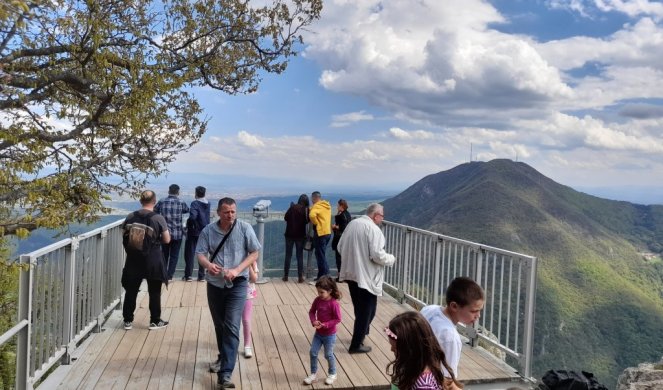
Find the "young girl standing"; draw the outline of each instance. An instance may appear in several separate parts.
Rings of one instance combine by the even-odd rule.
[[[316,330],[312,343],[310,351],[310,356],[311,374],[303,380],[305,384],[311,384],[317,381],[317,376],[318,353],[321,347],[324,346],[324,353],[329,365],[328,373],[325,383],[330,386],[336,379],[336,364],[333,351],[336,338],[336,326],[341,320],[341,311],[338,301],[342,296],[334,280],[328,276],[323,276],[317,281],[315,285],[318,295],[313,302],[309,312],[309,317],[312,325]]]
[[[251,323],[253,307],[253,300],[257,295],[257,291],[255,283],[257,280],[257,265],[255,262],[249,266],[249,281],[247,291],[247,297],[242,315],[242,320],[244,340],[244,354],[245,358],[251,358],[253,355],[251,344]]]
[[[387,372],[392,378],[392,389],[403,390],[455,390],[463,388],[462,384],[456,381],[453,371],[446,362],[446,358],[428,322],[419,312],[409,311],[398,315],[391,320],[385,331],[396,359],[387,365]],[[450,374],[450,378],[445,378],[441,367],[444,366]]]

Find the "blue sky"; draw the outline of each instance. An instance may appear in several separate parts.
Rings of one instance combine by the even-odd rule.
[[[201,142],[170,165],[173,178],[183,174],[210,173],[227,176],[228,186],[269,176],[274,189],[283,181],[283,190],[297,192],[320,188],[402,190],[428,174],[446,170],[469,160],[472,143],[472,159],[486,161],[496,158],[518,158],[557,181],[577,188],[620,187],[663,187],[663,33],[663,3],[644,0],[444,0],[326,0],[321,18],[305,36],[305,46],[283,75],[266,75],[257,94],[231,97],[209,89],[195,90],[209,120],[209,129]]]

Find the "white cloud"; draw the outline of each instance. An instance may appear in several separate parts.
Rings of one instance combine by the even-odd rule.
[[[407,131],[397,127],[393,127],[389,129],[389,133],[392,137],[403,140],[429,140],[434,138],[435,134],[431,132],[422,130]]]
[[[307,36],[306,56],[315,60],[324,67],[320,80],[322,86],[332,91],[364,96],[373,103],[388,109],[398,116],[413,120],[443,122],[453,115],[467,118],[462,109],[498,108],[502,110],[537,107],[555,99],[569,98],[573,92],[562,80],[560,73],[540,56],[528,39],[499,32],[488,26],[494,23],[505,23],[504,19],[492,5],[481,0],[425,1],[394,0],[383,2],[365,0],[354,2],[333,2],[326,4],[323,19],[316,26],[315,33]]]
[[[625,14],[631,17],[635,17],[643,15],[648,15],[653,16],[659,19],[663,16],[663,6],[660,2],[645,0],[549,0],[548,3],[552,8],[559,9],[567,9],[576,12],[585,17],[591,17],[598,12],[617,12]]]
[[[354,112],[343,114],[333,115],[332,120],[331,127],[345,127],[357,122],[364,121],[372,120],[374,119],[373,115],[362,110],[363,111]]]
[[[245,131],[240,131],[237,135],[238,141],[243,145],[250,148],[261,148],[265,146],[264,142],[260,138]]]

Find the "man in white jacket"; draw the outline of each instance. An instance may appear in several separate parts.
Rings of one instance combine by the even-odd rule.
[[[348,224],[337,246],[343,260],[339,276],[340,280],[348,283],[351,298],[354,308],[355,319],[352,338],[349,348],[349,353],[366,353],[371,351],[370,346],[364,346],[363,342],[370,329],[370,325],[376,313],[377,297],[382,295],[382,286],[384,278],[384,266],[392,266],[395,262],[395,257],[385,252],[385,238],[379,226],[384,218],[383,206],[375,203],[368,206],[366,215],[353,220]]]

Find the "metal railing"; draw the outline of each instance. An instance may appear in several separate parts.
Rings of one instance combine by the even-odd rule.
[[[31,388],[49,369],[59,362],[68,363],[71,353],[79,342],[91,332],[99,330],[109,312],[119,304],[122,292],[120,277],[125,257],[119,221],[70,239],[67,239],[20,257],[21,262],[31,266],[20,274],[18,321],[16,325],[0,336],[0,346],[17,336],[17,365],[16,388],[21,389]],[[480,321],[475,327],[462,329],[475,345],[480,340],[506,353],[517,365],[524,377],[531,378],[531,368],[536,275],[536,258],[411,227],[385,221],[383,228],[389,253],[396,255],[397,261],[395,265],[386,269],[385,288],[399,298],[417,306],[442,303],[446,287],[455,276],[470,276],[484,288],[486,299]],[[282,266],[284,247],[284,228],[283,213],[270,213],[264,224],[263,244],[265,271],[275,273],[283,272],[276,265]],[[249,213],[239,213],[238,217],[251,222],[255,221]],[[314,268],[309,257],[307,268],[309,272]],[[327,260],[332,265],[333,253]]]
[[[20,257],[20,263],[30,265],[20,272],[18,300],[18,323],[0,337],[0,346],[17,335],[16,371],[15,388],[20,389],[32,389],[34,383],[40,380],[49,369],[59,362],[69,363],[71,355],[77,344],[92,332],[98,332],[106,317],[119,303],[122,291],[120,280],[125,255],[122,245],[121,220],[73,238],[66,239]]]
[[[460,327],[475,346],[479,340],[504,352],[509,358],[514,360],[522,375],[527,378],[531,377],[537,259],[533,257],[443,235],[424,230],[389,222],[383,222],[387,252],[394,254],[398,260],[394,266],[386,269],[385,282],[387,288],[391,288],[397,297],[418,307],[428,304],[440,304],[444,302],[446,286],[457,276],[470,276],[485,290],[485,303],[479,321],[472,328]]]

